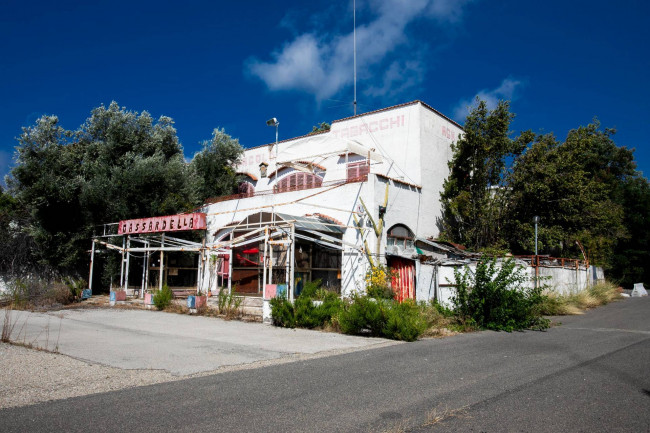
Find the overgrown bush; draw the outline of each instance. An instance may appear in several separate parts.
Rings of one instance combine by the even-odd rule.
[[[272,315],[273,323],[278,326],[294,328],[294,327],[309,328],[313,328],[322,327],[332,323],[332,319],[341,310],[343,302],[335,292],[320,288],[321,280],[314,280],[316,281],[306,282],[301,293],[295,300],[293,304],[283,297],[276,297],[271,300]],[[314,305],[314,301],[318,301],[319,305]]]
[[[391,339],[407,341],[415,341],[427,328],[427,323],[418,306],[413,300],[406,300],[400,303],[392,301],[389,305],[390,307],[386,310],[387,314],[386,323],[382,331],[382,335],[387,338]]]
[[[456,283],[456,294],[452,299],[455,312],[464,320],[475,323],[478,327],[486,329],[510,331],[529,328],[544,329],[549,326],[549,321],[541,316],[541,305],[545,298],[542,294],[542,287],[532,288],[527,285],[527,277],[511,258],[498,264],[495,258],[478,262],[474,273],[467,267],[463,273],[458,268],[454,271]]]
[[[385,302],[393,302],[391,301],[379,300],[361,295],[354,295],[349,304],[338,314],[338,324],[342,332],[349,334],[367,334],[378,337],[382,335],[387,320],[384,305]]]
[[[380,299],[394,299],[395,295],[393,288],[391,286],[393,279],[397,278],[396,272],[381,265],[372,267],[366,274],[365,278],[367,295],[371,298]]]
[[[406,300],[401,303],[391,299],[378,299],[357,295],[341,310],[338,316],[338,324],[342,332],[350,334],[363,335],[368,335],[406,341],[414,341],[427,329],[427,322],[421,310],[413,300]]]
[[[173,296],[173,292],[172,291],[167,284],[163,284],[162,289],[154,292],[153,299],[154,304],[158,310],[163,310],[171,304]]]
[[[294,305],[287,299],[281,296],[276,296],[270,300],[272,322],[275,326],[291,328],[296,328],[296,323]]]
[[[45,308],[57,305],[66,305],[80,300],[82,291],[86,286],[86,281],[79,278],[66,277],[61,279],[38,277],[26,277],[12,279],[7,282],[7,292],[4,297],[16,308]]]

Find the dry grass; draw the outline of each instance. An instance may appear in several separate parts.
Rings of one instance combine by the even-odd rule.
[[[443,409],[435,408],[428,412],[426,416],[425,422],[422,426],[432,426],[437,424],[447,419],[454,417],[459,417],[467,415],[467,407],[460,407],[462,408],[452,409],[447,408]]]
[[[541,307],[542,315],[571,315],[582,314],[586,310],[601,306],[621,298],[620,293],[615,285],[608,282],[603,282],[595,285],[587,289],[577,293],[568,295],[562,295],[552,292],[547,292],[547,298]]]

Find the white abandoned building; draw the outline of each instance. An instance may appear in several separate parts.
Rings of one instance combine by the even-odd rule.
[[[393,282],[399,299],[449,299],[454,266],[470,262],[469,256],[454,246],[434,241],[439,233],[438,220],[441,216],[440,194],[452,154],[451,145],[463,131],[461,126],[420,100],[332,122],[330,131],[247,149],[237,169],[244,178],[236,195],[211,199],[196,215],[196,230],[205,230],[202,243],[173,238],[168,232],[190,227],[178,227],[180,218],[156,229],[154,219],[120,222],[123,245],[107,245],[123,253],[145,253],[142,268],[142,288],[167,281],[168,285],[213,292],[224,286],[239,293],[268,299],[280,291],[287,290],[290,298],[299,294],[304,282],[319,279],[324,286],[345,296],[365,287],[365,275],[372,263],[385,265],[397,271],[399,277]],[[575,260],[556,267],[549,261],[531,271],[532,275],[554,274],[558,283],[583,288],[596,272]],[[123,260],[122,286],[133,285],[133,276],[128,278],[129,256]],[[165,257],[167,251],[195,252],[189,259]]]

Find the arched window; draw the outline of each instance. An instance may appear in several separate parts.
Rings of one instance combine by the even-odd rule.
[[[414,248],[414,239],[415,237],[412,231],[406,226],[401,224],[398,224],[389,229],[387,236],[387,246],[395,245],[406,249],[410,248]]]
[[[255,191],[253,184],[247,181],[244,181],[239,184],[238,190],[239,194],[245,197],[250,197],[254,195]]]
[[[319,187],[322,185],[322,178],[319,176],[314,174],[302,172],[291,172],[291,173],[279,179],[274,187],[274,192],[278,193],[281,192],[295,191]]]

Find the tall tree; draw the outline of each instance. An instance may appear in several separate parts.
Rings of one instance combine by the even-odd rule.
[[[444,183],[441,198],[443,208],[442,237],[448,240],[463,244],[472,249],[502,246],[501,230],[503,225],[504,196],[503,181],[507,166],[508,159],[520,154],[532,137],[532,133],[526,132],[514,139],[510,138],[509,126],[515,115],[509,111],[509,102],[501,100],[493,110],[488,109],[486,102],[478,99],[477,103],[467,116],[463,133],[452,146],[453,156],[449,163],[450,173]]]
[[[195,177],[196,193],[201,202],[209,198],[224,195],[232,194],[237,189],[238,177],[234,169],[243,154],[243,149],[238,140],[233,138],[222,129],[216,128],[213,132],[212,140],[204,141],[202,150],[195,155],[191,162],[192,173]]]
[[[88,258],[85,252],[94,229],[101,224],[116,222],[122,219],[173,213],[193,208],[197,201],[193,188],[186,180],[187,169],[172,120],[162,116],[156,123],[147,112],[138,113],[121,108],[114,102],[107,107],[101,106],[93,110],[91,115],[81,127],[74,132],[65,130],[59,125],[57,116],[42,116],[34,126],[23,129],[16,152],[16,164],[8,181],[12,194],[30,214],[30,225],[28,230],[36,245],[35,260],[65,272],[86,272]]]
[[[511,249],[518,254],[534,252],[532,219],[536,214],[542,218],[539,228],[540,252],[557,256],[581,258],[581,252],[575,241],[580,241],[586,248],[595,263],[609,267],[612,254],[617,243],[628,235],[623,219],[624,207],[621,199],[623,182],[635,173],[632,152],[626,149],[617,147],[611,138],[612,130],[601,131],[598,122],[570,131],[564,143],[558,142],[553,135],[539,135],[534,144],[522,155],[516,159],[512,174],[508,179],[509,202],[508,207],[508,232]]]

